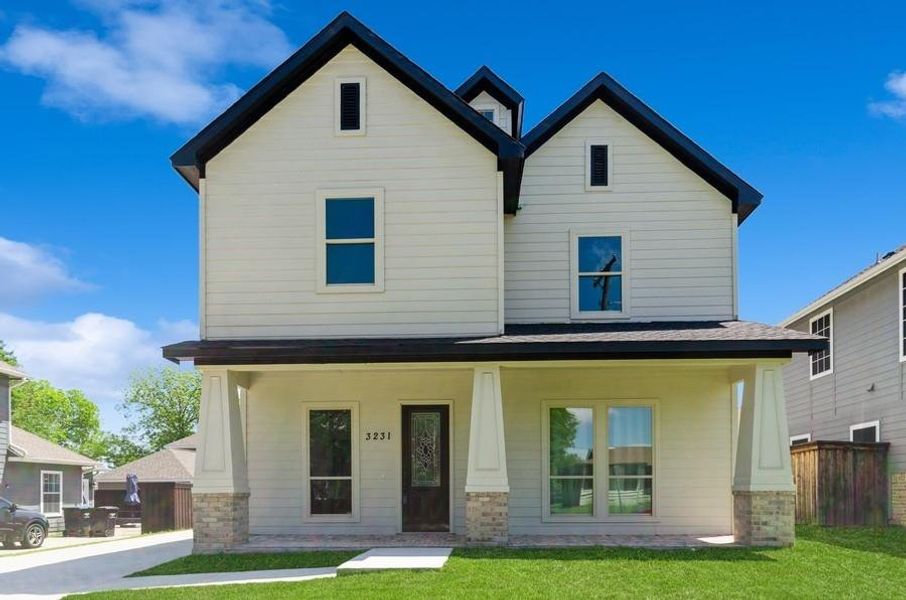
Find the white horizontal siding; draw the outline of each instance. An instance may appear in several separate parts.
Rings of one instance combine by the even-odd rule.
[[[496,159],[493,154],[353,47],[346,48],[206,165],[203,293],[205,336],[210,339],[235,338],[490,334],[498,331],[499,294],[497,241],[498,209]],[[384,188],[384,293],[316,294],[315,191],[322,188]],[[366,77],[366,136],[337,137],[334,131],[334,81],[345,76]]]
[[[570,321],[569,230],[593,227],[628,230],[630,236],[628,269],[631,281],[631,318],[637,320],[700,319],[734,318],[734,289],[733,222],[730,201],[602,102],[595,102],[526,160],[519,214],[505,221],[505,305],[507,322],[563,322]],[[614,175],[609,192],[585,192],[585,140],[595,138],[609,141]]]
[[[498,119],[497,125],[511,136],[512,132],[512,111],[499,101],[488,93],[483,91],[468,103],[474,108],[481,107],[491,107],[496,108]]]

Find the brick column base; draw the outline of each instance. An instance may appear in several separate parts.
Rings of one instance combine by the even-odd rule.
[[[734,491],[734,535],[736,544],[755,546],[792,546],[795,538],[795,492],[789,491]]]
[[[889,477],[890,495],[890,523],[895,525],[906,526],[906,472],[901,472],[897,473],[891,473]]]
[[[193,493],[193,524],[194,538],[193,553],[211,553],[223,551],[248,541],[249,529],[249,493]]]
[[[466,535],[468,543],[499,545],[507,544],[508,538],[508,492],[466,492]]]

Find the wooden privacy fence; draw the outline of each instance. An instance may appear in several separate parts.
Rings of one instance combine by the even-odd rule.
[[[189,483],[165,482],[147,482],[143,484],[140,480],[139,485],[141,503],[138,508],[124,505],[125,490],[100,489],[95,491],[95,506],[119,506],[123,512],[132,511],[140,515],[142,533],[148,533],[192,528],[193,523],[191,491],[193,486]]]
[[[887,463],[888,443],[862,443],[827,441],[817,441],[793,446],[791,450],[793,474],[797,489],[796,504],[796,523],[831,526],[886,525],[888,521],[888,488]]]

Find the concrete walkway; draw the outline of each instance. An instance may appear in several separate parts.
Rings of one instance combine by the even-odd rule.
[[[399,569],[440,569],[444,566],[453,550],[451,547],[443,548],[409,547],[411,548],[375,548],[355,557],[337,567],[337,575]]]

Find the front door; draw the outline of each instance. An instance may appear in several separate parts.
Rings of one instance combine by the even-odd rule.
[[[445,405],[411,405],[402,407],[402,529],[407,532],[450,532],[449,433],[449,407]]]

